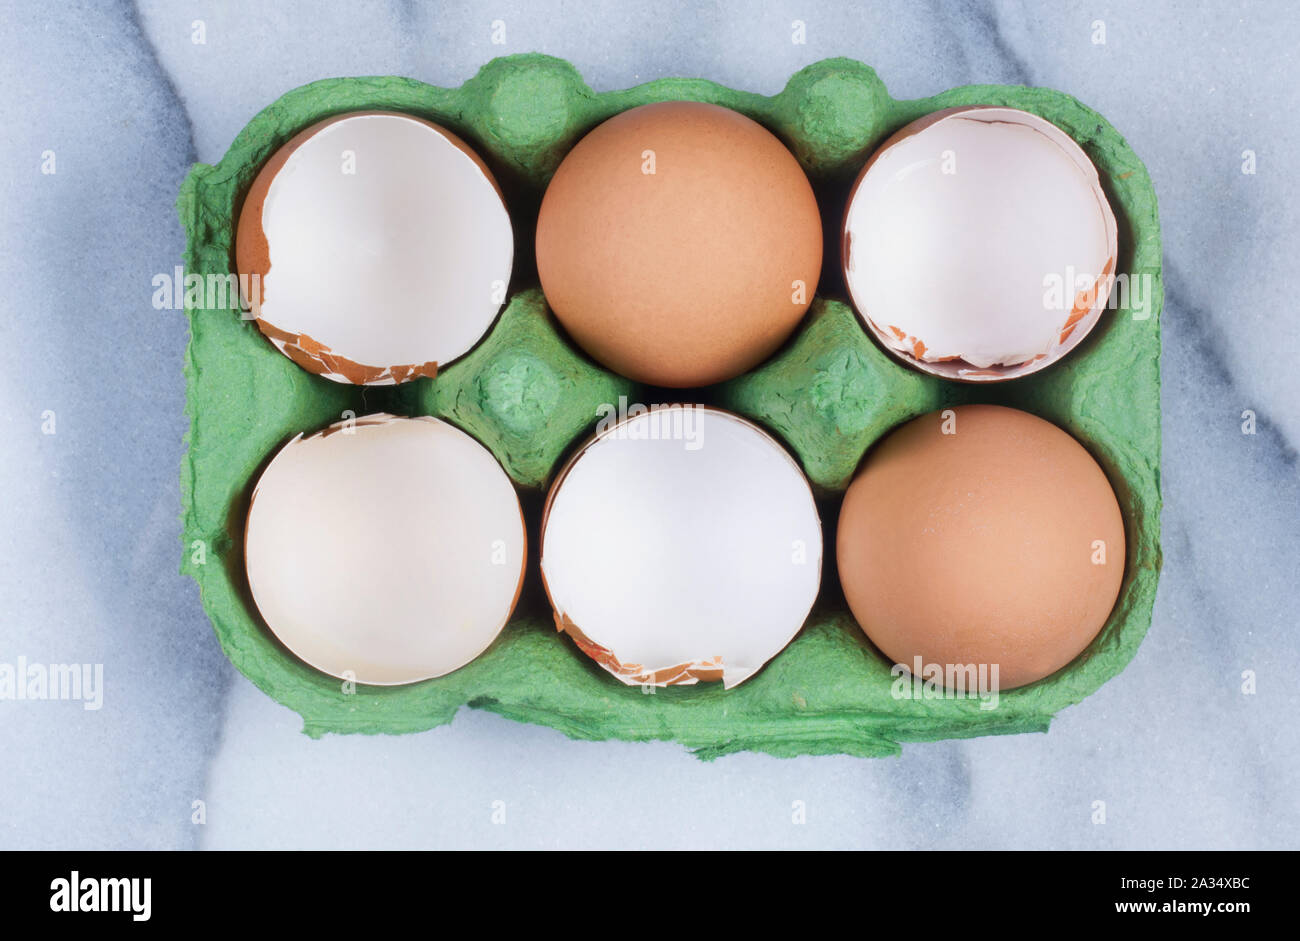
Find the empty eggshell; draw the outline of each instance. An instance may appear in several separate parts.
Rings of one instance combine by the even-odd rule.
[[[469,435],[440,420],[375,414],[288,442],[267,466],[253,491],[245,533],[245,562],[251,593],[269,629],[298,657],[328,675],[374,685],[404,684],[444,675],[470,662],[487,648],[509,619],[522,585],[526,548],[524,526],[515,490],[492,454]]]
[[[514,257],[511,223],[495,181],[483,161],[458,137],[433,123],[403,113],[367,112],[339,116],[306,128],[277,151],[256,177],[241,209],[236,239],[237,268],[248,277],[257,324],[273,344],[305,369],[339,382],[375,385],[397,383],[424,376],[469,351],[488,330],[503,303]]]
[[[663,686],[721,679],[726,689],[743,682],[788,644],[804,623],[819,589],[822,552],[820,523],[809,485],[796,463],[776,441],[752,423],[730,413],[700,406],[671,406],[636,414],[600,433],[571,459],[552,486],[543,517],[541,568],[558,629],[568,633],[585,653],[624,683]]]
[[[967,107],[940,111],[913,122],[886,141],[862,170],[850,198],[843,230],[843,264],[850,297],[869,328],[885,346],[918,369],[951,379],[984,381],[1014,378],[1046,367],[1078,344],[1100,318],[1113,285],[1117,254],[1117,223],[1094,166],[1076,142],[1056,126],[1032,113],[1001,107]]]
[[[1051,423],[1020,410],[990,405],[969,405],[921,416],[890,433],[869,455],[846,493],[838,524],[837,551],[839,577],[851,610],[865,632],[887,657],[913,671],[916,658],[926,667],[984,666],[1002,690],[1020,686],[1049,676],[1079,655],[1105,625],[1121,587],[1125,565],[1125,532],[1119,504],[1101,466],[1072,436]]]

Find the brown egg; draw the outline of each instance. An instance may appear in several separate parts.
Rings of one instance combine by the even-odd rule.
[[[606,367],[640,382],[671,387],[701,386],[728,379],[762,363],[791,334],[812,300],[821,268],[822,230],[815,196],[798,162],[776,136],[742,114],[712,104],[664,102],[634,108],[607,120],[582,139],[560,164],[541,204],[536,241],[538,272],[548,302],[574,341]]]
[[[1125,564],[1125,536],[1119,504],[1101,467],[1075,439],[1053,424],[1022,411],[998,406],[970,405],[925,415],[896,429],[871,452],[846,493],[838,527],[837,557],[841,582],[854,616],[872,641],[890,659],[912,669],[918,656],[926,667],[973,664],[998,665],[998,685],[1005,690],[1044,678],[1072,661],[1103,628],[1120,590]]]

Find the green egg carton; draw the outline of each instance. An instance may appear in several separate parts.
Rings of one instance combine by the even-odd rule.
[[[748,749],[785,757],[810,754],[893,755],[902,743],[1046,730],[1056,712],[1085,698],[1129,663],[1149,626],[1159,573],[1161,240],[1154,192],[1146,168],[1107,120],[1066,94],[1048,89],[986,85],[962,87],[922,100],[893,100],[871,67],[840,57],[798,71],[780,94],[768,98],[696,79],[662,79],[624,91],[594,93],[568,62],[532,53],[493,60],[461,87],[447,90],[400,77],[326,79],[289,92],[252,119],[217,165],[196,164],[182,185],[177,207],[187,233],[186,274],[221,278],[233,271],[234,232],[242,199],[262,163],[295,133],[327,117],[356,110],[395,110],[430,119],[464,137],[489,164],[503,188],[518,243],[509,300],[493,330],[473,351],[432,378],[389,387],[347,386],[310,375],[272,347],[239,309],[237,297],[210,309],[208,297],[186,299],[191,332],[185,367],[190,432],[182,470],[183,572],[192,575],[226,655],[259,689],[302,715],[305,733],[414,733],[450,722],[463,705],[554,728],[575,739],[675,740],[707,759]],[[815,485],[828,541],[822,595],[799,636],[752,679],[729,691],[715,683],[647,690],[624,685],[593,663],[553,626],[535,565],[542,495],[562,456],[593,430],[603,403],[662,401],[663,390],[643,389],[600,368],[571,346],[546,307],[533,264],[532,239],[541,193],[567,150],[598,122],[636,105],[674,99],[711,102],[745,113],[787,143],[812,180],[830,236],[819,293],[801,330],[768,363],[730,382],[677,396],[727,407],[759,422],[788,444]],[[849,615],[835,576],[832,537],[839,498],[866,450],[892,427],[927,411],[971,401],[1017,406],[1063,426],[1088,447],[1110,477],[1126,519],[1126,573],[1116,607],[1100,635],[1073,663],[1040,682],[1001,694],[995,710],[974,699],[899,698],[889,666]],[[515,617],[485,654],[451,675],[407,686],[346,688],[296,659],[268,631],[250,597],[244,571],[241,536],[252,486],[271,456],[295,434],[377,411],[445,417],[483,441],[519,486],[531,539],[528,581]],[[1002,105],[1038,113],[1071,135],[1095,163],[1118,220],[1120,273],[1146,289],[1106,314],[1078,349],[1047,370],[1001,384],[948,383],[902,366],[868,337],[848,303],[839,269],[838,231],[850,185],[870,154],[890,133],[925,113],[960,105]]]

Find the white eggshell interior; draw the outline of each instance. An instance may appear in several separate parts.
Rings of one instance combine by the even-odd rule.
[[[467,434],[437,419],[372,416],[359,420],[349,433],[342,424],[328,432],[294,439],[273,458],[256,485],[247,522],[245,546],[247,574],[255,603],[272,632],[299,658],[330,675],[370,684],[401,684],[443,675],[468,663],[486,649],[506,623],[520,586],[525,556],[525,534],[516,492],[492,454]]]
[[[283,330],[308,336],[348,359],[370,367],[450,362],[471,349],[489,328],[499,310],[512,268],[513,238],[508,213],[494,185],[474,161],[443,134],[421,122],[401,115],[362,115],[327,125],[297,148],[271,182],[261,213],[271,266],[263,285],[262,318]]]
[[[740,684],[783,648],[802,627],[819,589],[822,551],[820,522],[809,486],[797,464],[776,441],[746,420],[717,410],[694,409],[697,442],[650,436],[651,414],[637,416],[599,437],[578,455],[554,493],[543,533],[542,566],[552,604],[594,642],[608,649],[623,664],[640,664],[652,670],[720,656],[725,686]]]
[[[888,146],[865,173],[846,213],[846,278],[856,306],[885,334],[892,326],[925,344],[925,361],[957,356],[978,367],[1018,364],[1051,351],[1058,343],[1077,294],[1071,285],[1062,306],[1051,297],[1045,277],[1085,273],[1091,282],[1102,277],[1112,250],[1108,229],[1109,211],[1090,162],[1075,143],[1043,119],[1011,109],[981,109],[949,116]]]

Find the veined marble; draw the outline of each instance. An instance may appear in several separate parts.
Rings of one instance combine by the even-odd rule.
[[[994,4],[654,2],[345,3],[326,13],[302,0],[6,5],[0,16],[2,299],[0,362],[5,441],[0,469],[0,660],[103,664],[102,708],[78,702],[0,702],[0,848],[265,847],[1297,847],[1300,843],[1300,633],[1297,629],[1300,507],[1300,316],[1290,296],[1300,241],[1296,114],[1300,114],[1300,11],[1290,3]],[[179,576],[178,472],[184,437],[184,316],[151,306],[151,275],[172,270],[184,246],[172,203],[191,161],[215,162],[253,114],[290,88],[327,75],[404,74],[435,84],[458,85],[495,55],[537,50],[570,59],[595,89],[617,89],[665,75],[696,75],[770,95],[806,63],[841,54],[872,64],[895,96],[921,97],[967,82],[1036,83],[1069,92],[1106,115],[1149,166],[1161,203],[1168,294],[1164,312],[1164,572],[1152,629],[1134,663],[1095,695],[1060,715],[1050,733],[908,746],[899,760],[734,756],[706,765],[673,744],[576,743],[555,732],[465,710],[451,726],[416,736],[305,738],[295,715],[255,690],[223,658],[190,580]],[[1256,413],[1257,434],[1242,434],[1243,411]],[[1242,695],[1243,671],[1254,671],[1257,693]],[[1106,823],[1094,823],[1095,801],[1105,801]]]

